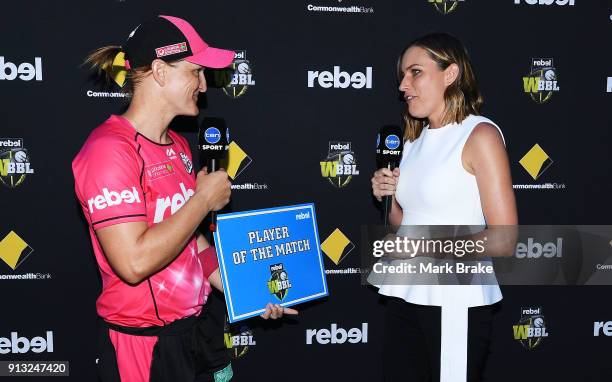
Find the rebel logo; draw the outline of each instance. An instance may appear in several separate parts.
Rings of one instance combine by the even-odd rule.
[[[609,337],[612,336],[612,321],[606,321],[608,322],[601,321],[599,322],[594,322],[593,335],[597,337],[601,335]]]
[[[155,212],[154,219],[154,223],[158,223],[163,221],[166,211],[169,207],[171,215],[177,211],[193,196],[195,192],[191,189],[187,189],[181,181],[180,185],[181,193],[176,193],[170,197],[170,196],[163,198],[158,198],[156,202]]]
[[[141,203],[140,195],[135,186],[131,188],[119,191],[111,191],[107,188],[102,188],[102,193],[89,199],[88,204],[90,213],[94,213],[94,210],[103,210],[109,207],[116,206],[125,203],[130,204],[137,203]]]
[[[30,351],[34,353],[42,353],[44,352],[53,353],[53,331],[46,331],[46,337],[42,337],[38,336],[31,339],[31,340],[25,337],[20,337],[17,332],[11,332],[9,337],[0,337],[0,354],[7,354],[11,353],[16,354],[23,354]]]
[[[336,323],[331,323],[331,329],[306,329],[306,344],[311,345],[315,342],[322,345],[331,344],[343,344],[347,342],[354,344],[361,343],[368,343],[368,323],[362,323],[361,328],[352,328],[347,330],[339,327]]]
[[[34,80],[39,81],[43,81],[42,72],[42,57],[34,57],[34,64],[28,63],[15,64],[11,62],[5,61],[4,57],[0,55],[0,80],[7,80],[9,81],[17,79],[28,81]]]
[[[522,3],[524,3],[530,5],[565,5],[574,6],[575,4],[575,0],[514,0],[514,4],[518,5]]]
[[[345,89],[351,87],[355,89],[360,89],[364,88],[371,89],[373,84],[372,73],[372,67],[366,67],[365,73],[359,71],[351,74],[341,70],[339,66],[333,66],[333,72],[327,71],[308,71],[307,76],[307,86],[311,88],[315,87],[315,84],[323,88],[340,88]]]

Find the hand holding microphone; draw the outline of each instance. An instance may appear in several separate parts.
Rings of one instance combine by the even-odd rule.
[[[196,193],[203,195],[211,212],[220,210],[229,202],[231,191],[231,185],[226,172],[222,170],[210,173],[204,168],[198,172],[196,182]]]
[[[377,161],[381,168],[375,172],[372,181],[372,186],[374,195],[378,200],[383,202],[383,217],[384,225],[388,227],[388,220],[391,209],[392,196],[395,194],[399,173],[398,166],[402,156],[403,145],[402,132],[400,126],[387,125],[382,127],[377,139]]]
[[[395,193],[400,172],[399,168],[397,168],[390,170],[387,168],[379,168],[374,174],[371,180],[372,184],[373,194],[379,202],[382,202],[382,198],[386,196],[393,196]]]

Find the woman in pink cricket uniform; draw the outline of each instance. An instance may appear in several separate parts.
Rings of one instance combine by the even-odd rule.
[[[132,95],[129,109],[122,115],[113,115],[93,131],[73,161],[76,193],[88,222],[94,251],[102,279],[102,292],[97,301],[97,311],[101,318],[99,376],[103,381],[184,381],[203,380],[228,381],[233,373],[228,363],[206,364],[216,357],[197,333],[206,332],[206,320],[201,315],[212,286],[222,290],[215,250],[196,229],[208,212],[219,210],[229,202],[231,185],[225,170],[208,174],[203,169],[196,176],[187,140],[167,127],[176,115],[196,116],[199,112],[197,101],[199,93],[207,91],[203,67],[224,68],[233,62],[234,52],[210,47],[186,20],[169,16],[159,16],[134,28],[123,47],[113,46],[100,48],[89,56],[88,61],[98,72],[124,58],[128,81]],[[263,318],[280,318],[284,312],[295,315],[296,311],[269,304]]]

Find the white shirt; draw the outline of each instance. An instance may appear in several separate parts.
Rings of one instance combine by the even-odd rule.
[[[400,168],[400,175],[396,192],[396,200],[402,208],[403,216],[398,235],[415,238],[428,237],[427,227],[421,226],[448,225],[485,226],[486,222],[482,209],[479,192],[475,177],[464,169],[462,162],[462,152],[466,142],[476,125],[483,122],[489,123],[500,129],[497,125],[485,117],[470,115],[460,124],[452,123],[436,129],[425,127],[418,138],[412,142],[405,142]],[[379,289],[380,294],[401,298],[414,304],[442,306],[446,300],[469,307],[493,304],[501,300],[502,296],[498,285],[428,285],[417,285],[410,279],[405,274],[403,285],[385,285],[386,276],[380,277],[372,273],[368,280]],[[394,265],[400,262],[417,264],[431,260],[416,258],[407,260],[393,260]],[[478,284],[484,282],[475,276],[471,284]],[[489,260],[481,260],[484,265],[490,264]]]

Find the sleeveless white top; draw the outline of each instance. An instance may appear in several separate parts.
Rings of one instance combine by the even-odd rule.
[[[402,159],[399,166],[400,174],[395,197],[403,211],[402,226],[398,232],[399,236],[421,237],[425,228],[410,226],[456,225],[485,226],[485,220],[475,177],[464,169],[461,158],[464,145],[477,124],[484,122],[492,124],[499,129],[497,125],[485,117],[470,115],[461,124],[452,123],[436,129],[425,127],[418,138],[412,142],[405,142]],[[370,283],[379,287],[379,294],[401,298],[408,302],[416,304],[442,306],[449,303],[455,306],[471,307],[492,304],[502,299],[501,291],[496,281],[491,285],[416,285],[417,279],[397,285],[387,285],[371,272]],[[416,257],[408,260],[394,260],[390,263],[401,262],[418,263],[425,260]],[[480,284],[478,278],[474,278],[471,284]],[[491,263],[487,259],[480,263]]]

